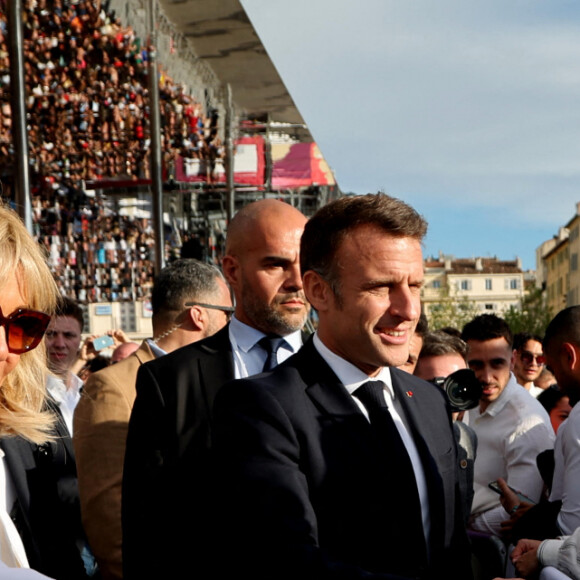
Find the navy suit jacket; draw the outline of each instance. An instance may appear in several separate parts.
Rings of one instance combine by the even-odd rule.
[[[401,518],[407,518],[409,494],[397,484],[397,466],[378,454],[372,438],[370,424],[310,341],[296,354],[274,371],[225,385],[218,394],[214,410],[214,444],[223,510],[220,517],[226,546],[234,550],[227,561],[234,563],[226,577],[234,573],[259,579],[345,579],[414,577],[467,579],[471,576],[467,539],[462,520],[458,489],[456,448],[447,405],[440,388],[395,369],[391,369],[393,387],[421,457],[429,488],[431,534],[430,557],[418,529],[415,540],[400,533]]]
[[[210,418],[215,395],[221,386],[235,377],[231,343],[227,326],[213,336],[181,348],[141,366],[138,372],[136,388],[137,394],[129,424],[124,466],[122,498],[123,566],[125,580],[152,578],[177,578],[195,574],[206,577],[203,571],[207,562],[211,566],[209,554],[212,544],[208,531],[212,518],[210,495],[211,445]]]

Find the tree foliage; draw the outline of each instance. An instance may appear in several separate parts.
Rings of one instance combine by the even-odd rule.
[[[438,300],[430,303],[429,311],[427,315],[430,330],[436,330],[446,327],[453,327],[461,331],[464,325],[480,313],[476,303],[465,296],[456,297],[450,295],[449,287],[442,289]]]
[[[553,314],[546,304],[542,291],[538,288],[534,288],[524,296],[518,307],[511,306],[504,314],[505,319],[508,323],[513,333],[526,332],[543,336],[547,327],[553,316]]]

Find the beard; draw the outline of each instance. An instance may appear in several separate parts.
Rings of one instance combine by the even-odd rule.
[[[244,284],[244,289],[242,293],[242,301],[245,314],[253,323],[256,328],[266,334],[273,334],[281,336],[285,336],[302,328],[305,324],[308,313],[307,301],[303,292],[295,292],[282,295],[277,295],[271,303],[265,303],[257,299],[252,291],[250,286]],[[304,305],[293,307],[285,306],[283,303],[292,299],[299,299],[303,301]]]

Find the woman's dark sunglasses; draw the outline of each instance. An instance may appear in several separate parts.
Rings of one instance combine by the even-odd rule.
[[[49,315],[41,312],[28,309],[18,309],[5,318],[0,307],[0,323],[5,329],[6,340],[9,352],[16,354],[23,354],[35,348],[41,341],[51,319]]]

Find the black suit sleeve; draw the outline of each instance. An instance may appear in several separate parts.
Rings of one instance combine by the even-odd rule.
[[[224,571],[224,578],[235,575],[250,576],[256,579],[301,579],[305,580],[376,579],[394,580],[401,577],[388,574],[372,574],[355,566],[329,558],[319,546],[317,517],[310,499],[309,483],[301,464],[304,459],[303,441],[295,430],[291,419],[275,397],[261,385],[250,381],[234,381],[223,387],[216,400],[214,411],[214,444],[217,480],[221,485],[222,511],[220,516],[222,539],[232,552],[228,563],[233,563],[232,569]]]
[[[122,499],[123,556],[124,578],[146,578],[147,565],[157,569],[161,563],[158,559],[161,553],[159,543],[162,538],[163,506],[164,497],[160,495],[162,487],[163,457],[163,446],[160,425],[162,419],[164,403],[156,378],[145,364],[140,366],[137,378],[137,394],[129,424],[123,474]]]
[[[201,390],[191,388],[191,376],[186,373],[178,374],[172,370],[173,360],[167,355],[161,359],[142,365],[137,373],[137,394],[129,423],[123,476],[122,505],[123,550],[124,579],[162,578],[181,577],[186,572],[200,572],[206,561],[207,548],[209,457],[209,412]],[[196,556],[192,558],[192,546],[195,546]]]

